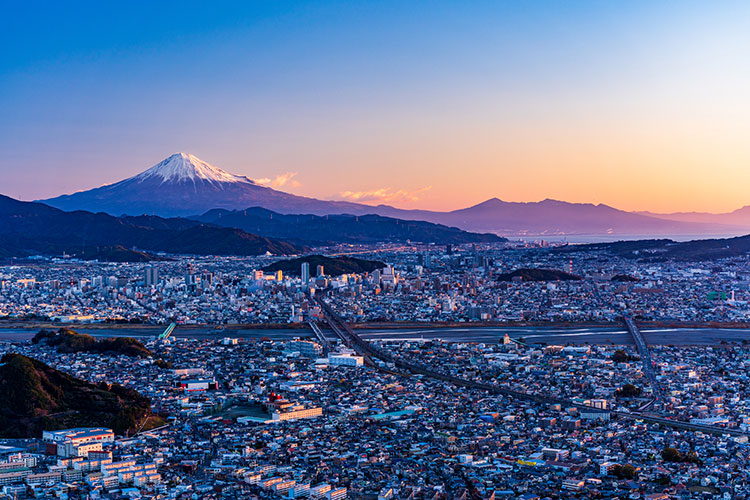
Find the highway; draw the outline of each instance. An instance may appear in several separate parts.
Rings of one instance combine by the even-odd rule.
[[[495,384],[487,384],[461,378],[435,371],[422,365],[405,361],[377,348],[357,335],[330,306],[323,298],[324,293],[314,298],[320,306],[329,324],[338,337],[349,347],[365,358],[365,363],[369,366],[378,366],[373,359],[393,364],[397,368],[416,374],[451,383],[458,386],[483,390],[495,395],[502,395],[521,400],[525,400],[548,404],[559,404],[565,407],[575,407],[596,413],[597,409],[552,395],[519,391],[511,389]],[[747,437],[747,433],[738,430],[674,420],[666,416],[635,412],[609,410],[609,413],[623,419],[648,422],[676,428],[720,435],[728,435],[736,437]]]
[[[422,365],[407,362],[375,347],[368,342],[360,338],[332,309],[325,301],[318,297],[317,300],[323,311],[329,324],[337,335],[348,346],[365,358],[365,362],[371,366],[377,366],[373,359],[378,359],[387,363],[391,363],[398,368],[420,375],[427,376],[431,378],[452,383],[459,386],[484,390],[496,395],[504,395],[519,399],[551,404],[556,404],[596,411],[594,408],[551,395],[529,393],[518,391],[493,384],[488,384],[460,378],[435,371]]]
[[[662,398],[662,390],[656,378],[656,374],[654,368],[655,364],[651,355],[650,350],[633,318],[629,316],[625,316],[624,321],[633,339],[641,359],[644,374],[649,382],[652,389],[653,399],[638,409],[644,411],[653,407],[658,400]]]
[[[660,424],[669,427],[718,435],[729,435],[735,437],[749,437],[746,432],[737,430],[702,424],[695,424],[685,421],[676,420],[671,418],[657,415],[638,412],[625,413],[627,412],[612,411],[619,417],[637,420],[642,420],[646,422]]]
[[[327,354],[330,350],[331,346],[330,343],[323,333],[315,321],[308,321],[308,324],[314,333],[316,337],[323,347],[324,354]]]

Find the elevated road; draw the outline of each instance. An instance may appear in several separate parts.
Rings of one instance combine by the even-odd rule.
[[[158,336],[158,340],[161,341],[165,341],[170,337],[174,330],[176,326],[176,322],[171,322],[168,326],[164,331],[163,333]]]
[[[317,323],[313,321],[308,321],[308,324],[314,333],[317,339],[321,344],[326,355],[329,352],[331,347],[330,343],[321,330]]]
[[[615,411],[611,413],[618,415],[618,417],[644,421],[645,422],[658,424],[674,428],[700,432],[708,434],[721,435],[729,435],[733,437],[748,437],[747,432],[715,426],[703,424],[696,424],[685,421],[676,420],[671,418],[652,414],[646,414],[638,412],[627,413],[623,412]]]
[[[502,395],[524,400],[529,400],[542,403],[553,404],[559,404],[571,407],[576,407],[593,411],[597,411],[597,409],[555,396],[518,391],[493,384],[487,384],[471,380],[464,379],[433,370],[421,364],[408,362],[394,356],[390,353],[379,349],[359,337],[325,301],[318,297],[317,301],[324,313],[329,324],[345,344],[356,351],[374,366],[373,358],[391,364],[400,369],[416,374],[451,383],[455,385],[487,391],[496,395]]]
[[[549,394],[535,393],[514,390],[495,384],[488,384],[453,376],[433,370],[421,364],[409,362],[396,357],[390,353],[377,348],[357,335],[354,331],[330,306],[321,296],[317,296],[315,300],[320,305],[328,323],[343,342],[364,357],[368,365],[375,366],[374,359],[393,364],[397,368],[416,374],[439,380],[463,387],[486,391],[492,394],[506,396],[520,400],[525,400],[547,404],[559,404],[566,407],[573,407],[593,412],[604,411]],[[674,420],[664,416],[635,412],[611,411],[609,413],[623,419],[648,422],[675,428],[719,435],[728,435],[738,437],[747,437],[747,433],[738,430]]]
[[[660,385],[656,378],[655,365],[650,350],[633,318],[625,315],[624,320],[626,326],[633,339],[642,362],[643,372],[647,379],[652,390],[653,395],[653,399],[645,405],[640,408],[640,410],[646,410],[654,406],[657,401],[662,398],[662,390]]]

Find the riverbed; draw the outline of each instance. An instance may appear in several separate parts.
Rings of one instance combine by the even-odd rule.
[[[473,342],[496,343],[501,341],[507,333],[510,338],[528,343],[561,344],[631,344],[632,340],[625,327],[565,327],[545,326],[523,327],[426,327],[375,329],[365,329],[358,332],[363,338],[370,340],[427,340],[438,339],[451,342]],[[750,328],[654,328],[641,330],[647,342],[653,345],[717,345],[723,342],[738,343],[745,341],[750,342]],[[212,338],[219,339],[225,337],[251,339],[268,339],[279,341],[310,337],[313,331],[307,329],[294,328],[284,329],[242,328],[217,330],[213,327],[192,327],[181,329],[179,324],[172,335],[178,338]],[[156,327],[85,328],[75,327],[76,331],[98,337],[114,337],[118,336],[133,337],[145,340],[156,337],[163,329]],[[27,342],[37,333],[35,328],[0,328],[0,342]],[[327,335],[333,338],[332,332],[324,330]]]

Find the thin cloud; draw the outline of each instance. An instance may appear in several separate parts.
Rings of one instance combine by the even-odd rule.
[[[287,172],[276,177],[271,183],[272,187],[281,187],[287,185],[291,187],[298,187],[302,184],[293,178],[299,174],[296,172]]]
[[[253,179],[254,183],[264,186],[276,188],[279,188],[284,186],[296,188],[301,186],[301,183],[294,178],[298,175],[298,172],[287,172],[277,176],[273,179],[269,178],[265,178]]]
[[[433,186],[426,186],[413,191],[403,190],[395,190],[389,187],[376,189],[367,191],[345,191],[340,193],[340,198],[344,200],[362,203],[387,203],[410,202],[418,201],[423,193],[431,189]]]

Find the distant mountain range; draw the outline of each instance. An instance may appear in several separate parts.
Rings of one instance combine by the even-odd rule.
[[[319,216],[311,214],[303,215],[298,214],[288,215],[256,207],[235,211],[217,209],[207,212],[201,216],[190,218],[204,223],[237,228],[253,233],[275,238],[279,238],[305,245],[324,245],[334,243],[412,242],[450,244],[475,243],[494,243],[508,241],[492,233],[483,234],[467,232],[456,228],[422,221],[397,219],[373,214],[360,216],[341,214]]]
[[[251,209],[235,212],[214,210],[194,219],[148,216],[114,216],[84,211],[67,212],[36,202],[24,202],[0,195],[0,257],[22,257],[32,255],[60,255],[64,253],[85,260],[140,262],[169,259],[154,253],[205,255],[288,255],[304,253],[308,245],[335,243],[399,242],[454,243],[503,242],[503,238],[490,234],[477,234],[426,222],[401,220],[378,216],[345,216],[283,215],[263,209]]]
[[[385,205],[374,206],[340,201],[329,201],[294,195],[259,185],[250,179],[224,171],[186,153],[177,153],[139,174],[111,185],[49,199],[42,202],[63,210],[102,211],[116,216],[152,214],[164,217],[194,216],[218,209],[229,211],[244,210],[251,207],[259,207],[282,214],[303,214],[320,215],[347,214],[355,216],[377,215],[405,220],[424,221],[469,231],[493,233],[506,236],[601,235],[740,234],[750,229],[750,208],[741,209],[731,214],[658,214],[625,212],[606,205],[582,204],[551,200],[523,203],[507,202],[494,198],[468,208],[445,212],[421,210],[404,210]],[[243,221],[249,227],[254,223]]]
[[[67,212],[38,203],[20,201],[0,195],[0,257],[67,254],[84,258],[95,258],[119,252],[119,261],[137,261],[150,260],[149,253],[130,250],[134,247],[146,251],[201,255],[258,255],[268,253],[279,255],[299,254],[305,248],[282,240],[253,235],[239,229],[214,226],[186,219],[173,218],[169,219],[152,216],[130,217],[115,217],[106,214],[81,211]]]
[[[434,212],[417,210],[392,212],[397,209],[381,210],[386,214],[394,215],[398,212],[400,217],[429,221],[474,231],[486,231],[508,236],[535,235],[545,236],[560,235],[580,235],[687,234],[726,234],[740,230],[736,228],[715,224],[674,221],[624,211],[602,204],[595,204],[572,203],[548,199],[538,202],[508,202],[493,198],[477,205],[464,209],[447,212]]]
[[[750,206],[745,206],[732,212],[724,213],[684,212],[660,214],[649,212],[638,212],[638,213],[652,217],[683,222],[707,224],[719,224],[729,226],[738,226],[746,229],[750,228]]]

